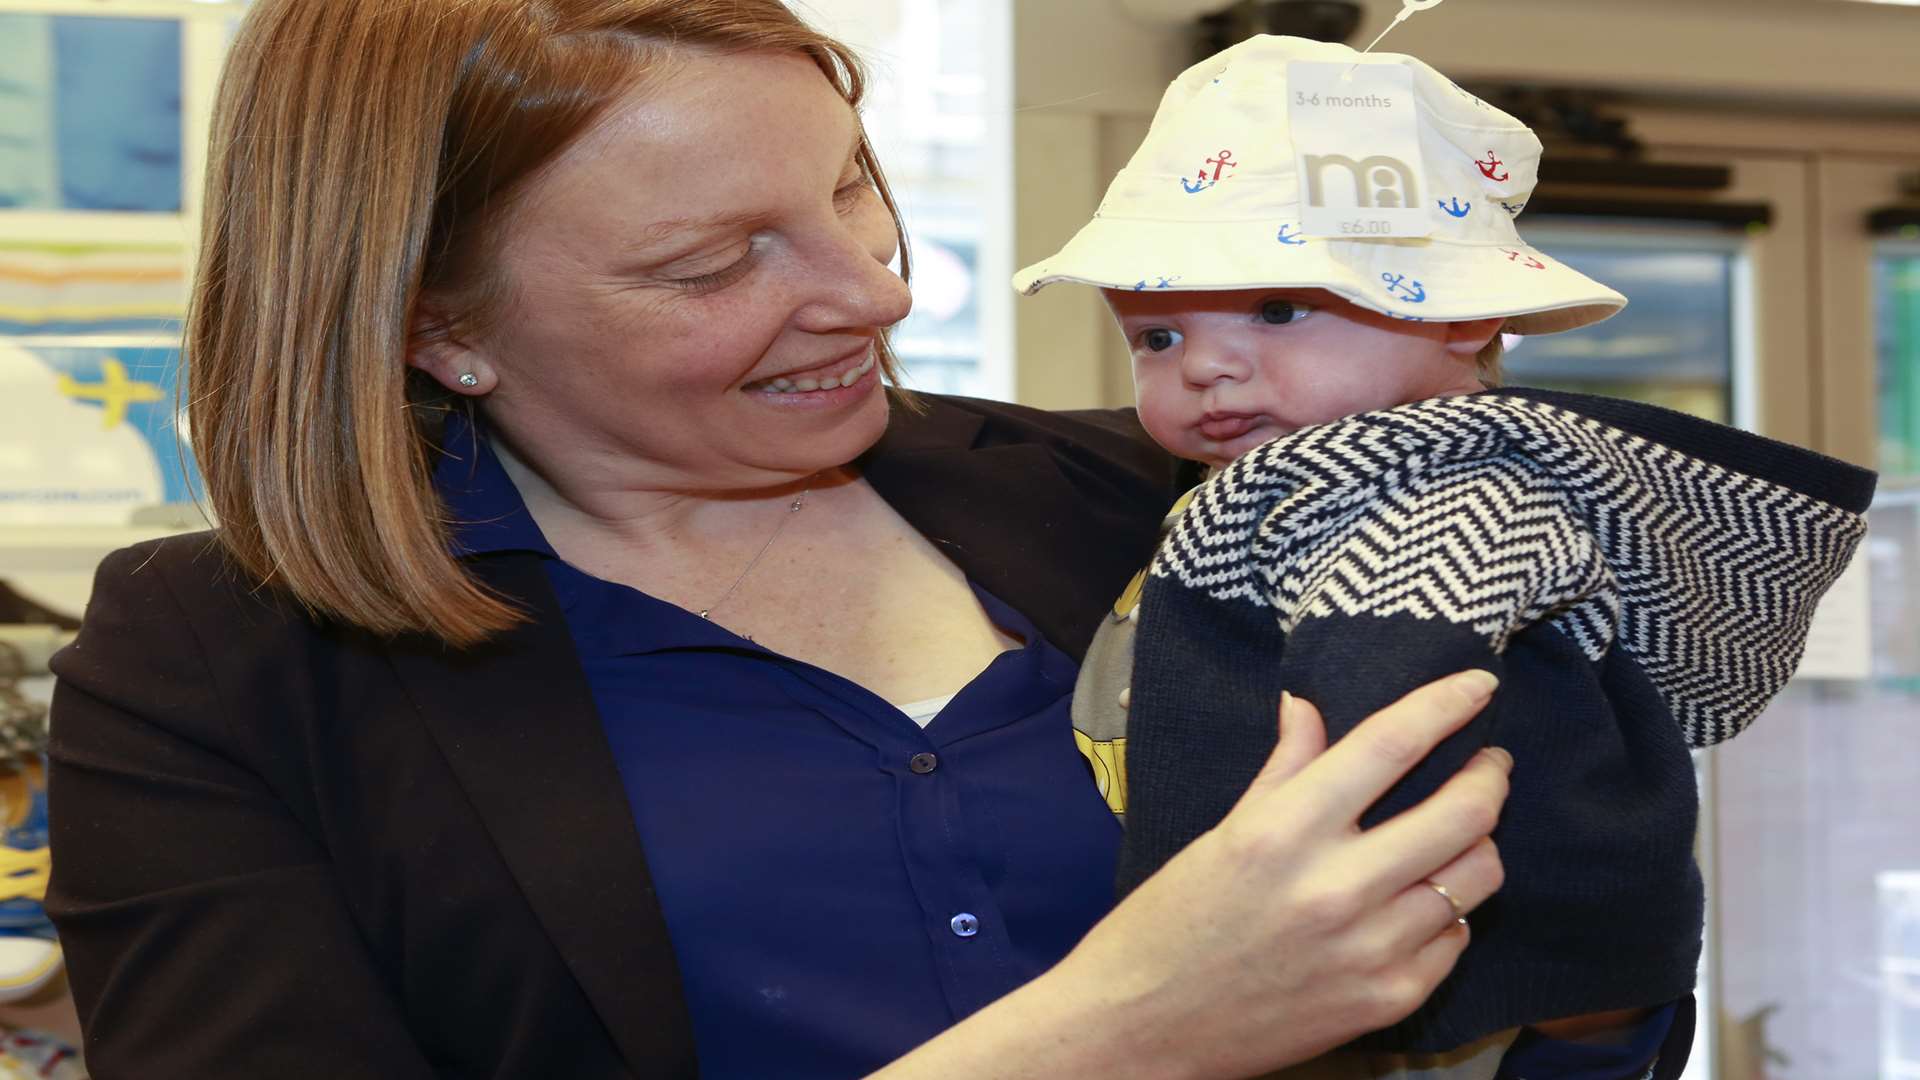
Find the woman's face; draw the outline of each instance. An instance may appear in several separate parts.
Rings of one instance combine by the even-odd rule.
[[[500,252],[509,287],[505,310],[466,359],[485,363],[487,417],[520,456],[558,488],[611,486],[655,490],[731,489],[781,483],[848,462],[879,438],[888,416],[874,349],[880,330],[906,317],[912,302],[904,282],[887,267],[897,248],[892,218],[856,163],[857,131],[853,111],[808,58],[777,54],[711,55],[689,49],[644,83],[539,176],[505,221]]]

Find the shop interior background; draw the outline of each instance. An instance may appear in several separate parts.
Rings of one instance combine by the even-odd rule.
[[[1628,293],[1627,314],[1574,335],[1515,343],[1510,380],[1641,398],[1792,441],[1883,471],[1864,556],[1827,603],[1803,675],[1747,735],[1698,759],[1707,811],[1700,840],[1711,904],[1701,1035],[1689,1076],[1719,1080],[1920,1079],[1920,839],[1912,804],[1920,785],[1920,177],[1920,5],[1846,0],[1450,0],[1397,28],[1381,48],[1414,53],[1535,125],[1549,146],[1542,188],[1519,223],[1528,241]],[[244,4],[236,0],[0,0],[0,600],[77,616],[101,554],[155,534],[204,527],[175,395],[208,113],[220,61]],[[1142,134],[1167,82],[1200,54],[1203,15],[1219,14],[1215,35],[1300,16],[1303,3],[1206,0],[808,0],[795,5],[863,50],[877,75],[867,122],[909,220],[917,310],[895,335],[913,387],[1065,408],[1130,404],[1126,353],[1092,290],[1058,289],[1018,300],[1006,284],[1014,268],[1056,249],[1088,216]],[[70,1032],[70,1008],[58,987],[0,1008],[0,1024]],[[1347,40],[1362,45],[1390,21],[1400,0],[1366,0]],[[45,676],[0,677],[0,693],[45,697]]]

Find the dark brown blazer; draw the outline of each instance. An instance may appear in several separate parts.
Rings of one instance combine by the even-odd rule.
[[[558,606],[537,557],[512,552],[472,558],[473,573],[534,612],[533,621],[484,647],[456,652],[419,638],[385,639],[308,618],[287,600],[241,581],[203,533],[128,548],[103,562],[79,640],[57,657],[50,792],[54,858],[48,906],[63,936],[94,1077],[123,1078],[693,1077],[694,1051],[670,944],[617,772]],[[897,406],[884,440],[861,461],[870,483],[974,580],[1022,610],[1051,641],[1079,657],[1113,597],[1150,554],[1160,513],[1191,479],[1147,440],[1131,413],[1051,414],[995,403],[927,396],[924,416]]]

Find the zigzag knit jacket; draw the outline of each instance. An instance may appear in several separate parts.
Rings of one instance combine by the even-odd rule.
[[[1875,475],[1833,459],[1662,409],[1583,395],[1512,389],[1419,402],[1300,431],[1247,454],[1203,485],[1154,558],[1140,606],[1127,737],[1127,816],[1120,885],[1128,890],[1224,815],[1271,753],[1281,689],[1314,702],[1336,739],[1367,715],[1431,679],[1476,665],[1502,677],[1493,702],[1368,811],[1367,826],[1418,803],[1486,744],[1507,747],[1517,762],[1497,841],[1507,872],[1505,888],[1472,915],[1473,943],[1432,999],[1406,1022],[1363,1040],[1369,1048],[1440,1051],[1510,1027],[1586,1012],[1656,1004],[1686,996],[1694,986],[1703,922],[1702,882],[1692,855],[1699,795],[1689,752],[1739,733],[1783,686],[1802,655],[1812,610],[1860,543]]]

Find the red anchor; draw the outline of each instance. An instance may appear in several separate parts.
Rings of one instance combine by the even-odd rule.
[[[1205,164],[1215,166],[1212,180],[1217,181],[1221,179],[1223,168],[1234,167],[1239,163],[1232,160],[1231,151],[1223,149],[1217,158],[1207,158]],[[1204,176],[1204,166],[1201,174]]]
[[[1528,255],[1524,264],[1529,269],[1538,270],[1546,270],[1546,265],[1530,255]],[[1499,249],[1508,256],[1509,262],[1515,262],[1521,257],[1519,252],[1511,251],[1507,249]]]
[[[1501,168],[1504,163],[1499,159],[1494,151],[1488,150],[1488,161],[1484,162],[1476,161],[1476,164],[1485,177],[1496,182],[1503,182],[1511,178],[1509,174],[1494,175],[1494,170]]]

